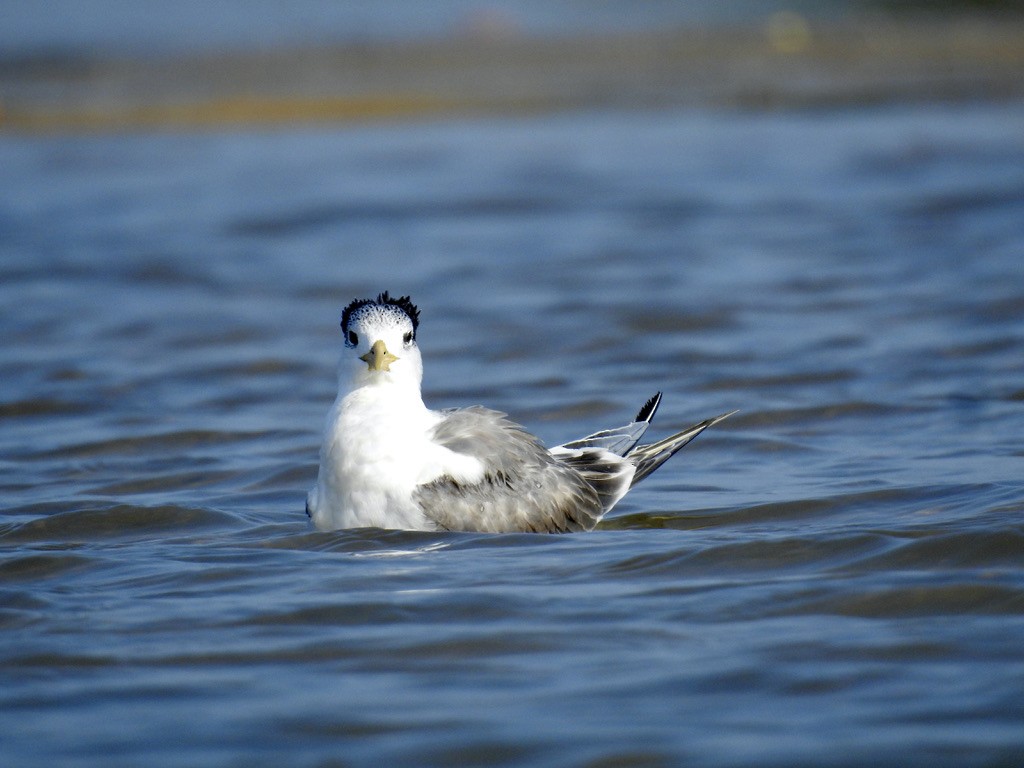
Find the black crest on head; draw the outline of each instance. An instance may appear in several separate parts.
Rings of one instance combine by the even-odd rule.
[[[411,301],[409,295],[396,298],[390,297],[386,290],[378,295],[376,299],[361,299],[353,300],[343,311],[340,325],[347,336],[349,322],[354,313],[363,307],[370,305],[387,305],[396,307],[409,317],[412,322],[414,333],[418,327],[419,317],[419,310]]]

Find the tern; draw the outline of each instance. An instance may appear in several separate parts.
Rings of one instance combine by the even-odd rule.
[[[392,297],[385,290],[374,299],[355,299],[342,311],[341,325],[345,347],[339,369],[339,393],[326,418],[316,485],[307,495],[306,512],[318,530],[334,530],[361,527],[437,531],[517,532],[571,532],[591,530],[636,483],[640,482],[706,429],[736,412],[716,416],[656,442],[639,444],[661,401],[660,391],[648,400],[628,425],[600,431],[549,449],[505,414],[479,406],[436,411],[425,406],[421,393],[423,366],[417,339],[420,312],[408,296]]]

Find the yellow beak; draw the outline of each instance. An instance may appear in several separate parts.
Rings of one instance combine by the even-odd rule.
[[[385,343],[381,340],[377,340],[372,346],[370,351],[359,358],[368,364],[369,371],[389,371],[390,364],[399,358],[392,354],[387,349]]]

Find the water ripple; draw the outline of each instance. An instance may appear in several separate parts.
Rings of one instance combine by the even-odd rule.
[[[97,506],[88,506],[80,509],[52,514],[10,527],[0,535],[0,541],[9,544],[38,544],[50,542],[68,542],[133,538],[148,538],[160,534],[190,535],[197,530],[235,525],[234,518],[224,513],[202,508],[189,508],[172,505],[142,507],[120,504]]]
[[[596,113],[299,131],[0,138],[0,327],[7,342],[0,352],[0,739],[7,762],[19,765],[343,764],[432,765],[992,765],[1021,763],[1024,570],[1021,377],[1023,106],[976,104],[970,106],[761,113]],[[666,395],[650,435],[656,439],[710,415],[742,408],[634,489],[594,533],[562,536],[311,530],[302,503],[316,476],[320,428],[334,395],[343,303],[384,289],[411,294],[421,306],[426,400],[435,408],[480,403],[509,412],[551,445],[627,419],[655,389]]]

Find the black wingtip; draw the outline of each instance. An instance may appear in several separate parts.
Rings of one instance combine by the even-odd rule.
[[[697,424],[657,442],[637,446],[627,454],[627,458],[632,459],[637,466],[632,481],[633,486],[649,475],[696,437],[708,428],[738,412],[732,411],[705,420]]]
[[[644,404],[635,417],[634,422],[650,422],[656,413],[662,397],[662,392],[659,391]]]

